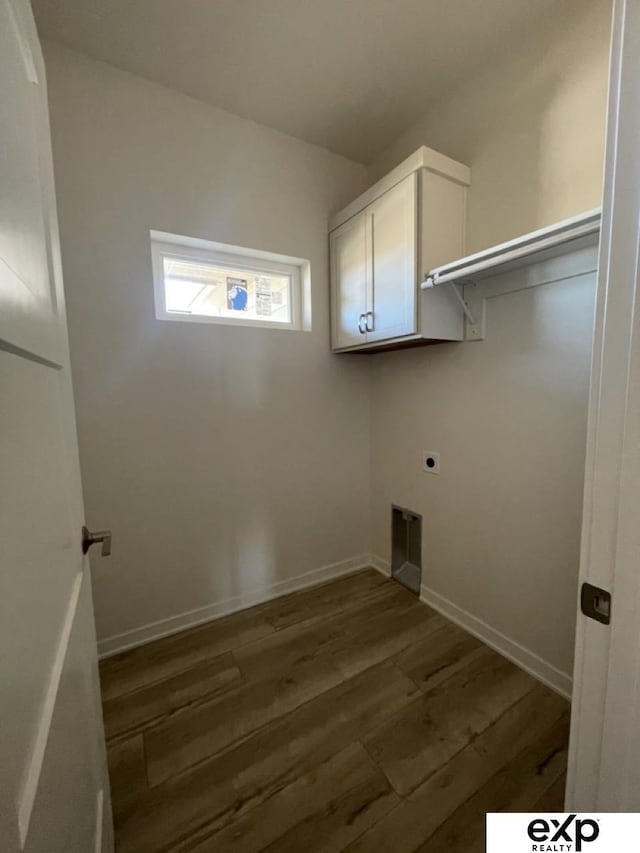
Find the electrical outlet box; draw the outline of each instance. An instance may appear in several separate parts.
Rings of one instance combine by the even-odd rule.
[[[423,471],[432,474],[440,474],[440,453],[435,451],[423,451]]]

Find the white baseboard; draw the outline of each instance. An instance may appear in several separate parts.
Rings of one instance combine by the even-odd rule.
[[[392,570],[389,562],[373,554],[365,554],[345,560],[217,602],[98,641],[99,658],[105,658],[152,641],[216,619],[292,592],[306,589],[369,567],[373,568],[389,578]],[[459,607],[438,593],[423,585],[419,599],[473,635],[543,683],[567,699],[571,699],[572,685],[571,677],[478,618]]]
[[[566,699],[571,700],[572,690],[572,677],[489,625],[482,620],[459,607],[438,593],[422,584],[420,599],[425,603],[505,657]]]
[[[368,557],[369,562],[368,565],[375,569],[387,577],[391,577],[391,564],[376,555],[373,554]]]
[[[292,592],[312,587],[342,576],[373,566],[373,556],[365,554],[322,567],[286,580],[279,581],[236,596],[136,628],[98,641],[98,655],[102,659],[181,631],[216,619]]]
[[[461,608],[443,596],[422,584],[420,600],[440,613],[530,674],[535,678],[565,698],[571,701],[572,689],[572,678],[532,652],[475,616]],[[375,555],[371,555],[369,564],[385,575],[391,576],[391,567],[389,562]]]

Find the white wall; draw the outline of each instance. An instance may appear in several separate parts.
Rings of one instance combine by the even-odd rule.
[[[423,585],[566,674],[571,674],[581,519],[588,385],[595,284],[593,275],[497,296],[487,301],[487,339],[482,342],[443,345],[374,357],[372,401],[372,533],[374,554],[390,559],[390,504],[405,506],[423,515]],[[422,450],[441,452],[441,475],[422,473]]]
[[[423,582],[427,587],[567,675],[572,665],[594,288],[593,276],[497,297],[488,302],[488,336],[485,342],[444,345],[372,357],[372,551],[389,560],[390,503],[404,505],[424,515]],[[490,69],[457,92],[402,136],[369,171],[375,179],[421,144],[427,144],[472,166],[468,211],[468,250],[477,250],[600,204],[609,38],[610,2],[598,0],[571,7],[564,26],[545,30],[492,62]],[[438,478],[421,473],[421,450],[442,452],[442,474]]]
[[[368,168],[372,183],[423,143],[472,166],[472,184],[468,198],[467,249],[473,252],[600,205],[607,88],[611,0],[561,2],[540,31],[504,45],[504,52],[491,58],[486,69],[420,119]]]
[[[113,557],[92,560],[98,632],[101,639],[256,589],[367,552],[369,500],[369,364],[330,355],[328,348],[327,218],[364,188],[365,169],[340,157],[50,44],[46,45],[55,166],[86,511],[89,527],[113,527]],[[154,314],[149,237],[151,228],[308,258],[312,265],[313,332],[292,332],[157,321]]]
[[[326,217],[357,195],[365,183],[364,168],[336,156],[51,45],[45,47],[50,79],[54,150],[88,523],[114,527],[114,557],[93,562],[99,636],[103,638],[366,552],[389,556],[389,504],[408,505],[425,516],[424,579],[429,587],[567,674],[571,666],[593,291],[592,283],[569,281],[490,300],[488,340],[365,357],[329,355]],[[424,142],[472,166],[468,248],[477,249],[599,204],[601,183],[609,1],[588,0],[582,14],[513,48],[399,139],[370,170],[371,181]],[[313,332],[298,334],[159,322],[154,319],[148,237],[149,227],[310,258],[313,278]],[[443,474],[431,479],[419,470],[422,449],[441,450]]]

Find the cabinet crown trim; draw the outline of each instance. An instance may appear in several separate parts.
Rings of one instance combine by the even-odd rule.
[[[412,173],[421,169],[425,169],[463,186],[469,186],[471,182],[471,171],[469,167],[423,145],[348,205],[329,219],[329,230],[333,231],[368,205]]]

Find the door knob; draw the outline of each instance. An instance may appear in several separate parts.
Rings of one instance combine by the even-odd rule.
[[[111,546],[112,534],[111,530],[101,530],[92,533],[84,524],[82,530],[82,553],[86,554],[91,546],[98,543],[102,543],[101,552],[102,556],[111,556]]]

